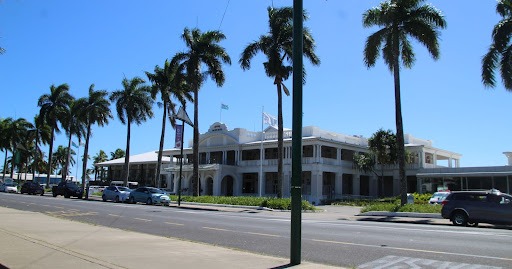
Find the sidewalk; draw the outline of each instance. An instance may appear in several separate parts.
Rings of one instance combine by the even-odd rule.
[[[210,245],[156,236],[100,226],[98,226],[51,217],[43,214],[0,207],[0,268],[136,268],[162,268],[171,266],[179,268],[207,268],[211,269],[240,268],[296,268],[300,269],[327,268],[337,268],[329,266],[304,262],[297,266],[288,266],[289,260],[282,258],[266,256]]]

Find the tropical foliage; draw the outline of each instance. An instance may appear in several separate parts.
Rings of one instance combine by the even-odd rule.
[[[117,114],[119,119],[122,123],[127,125],[126,154],[122,177],[124,181],[124,186],[128,186],[130,150],[131,128],[131,124],[135,123],[139,125],[148,119],[153,117],[152,105],[154,101],[150,95],[151,88],[145,84],[144,80],[138,77],[134,77],[133,79],[129,80],[125,78],[122,80],[123,89],[115,91],[110,95],[110,101],[115,103]]]
[[[174,56],[171,62],[171,66],[177,66],[179,72],[184,71],[185,80],[193,93],[194,107],[194,123],[193,144],[193,174],[194,194],[200,196],[199,167],[199,116],[198,112],[199,102],[199,90],[209,76],[220,88],[225,83],[225,75],[222,68],[222,63],[231,64],[231,60],[225,49],[221,46],[218,43],[226,38],[224,34],[219,31],[210,31],[202,32],[196,28],[191,30],[185,27],[182,37],[187,47],[187,51],[178,53]]]
[[[158,153],[156,174],[154,186],[160,186],[160,176],[162,157],[162,153],[164,144],[166,125],[168,119],[174,129],[176,123],[173,115],[177,114],[176,107],[177,104],[173,102],[173,98],[178,100],[181,105],[185,107],[187,101],[192,101],[192,97],[186,82],[185,82],[183,74],[180,73],[176,61],[171,62],[175,64],[171,66],[172,63],[166,60],[163,69],[156,65],[153,73],[145,72],[150,82],[152,82],[151,91],[151,96],[155,99],[157,95],[160,95],[162,103],[157,103],[163,107],[162,123],[160,141]]]
[[[487,52],[482,59],[482,81],[485,86],[492,87],[496,85],[495,71],[498,69],[504,86],[508,91],[512,91],[512,44],[511,40],[512,32],[512,0],[498,0],[496,6],[496,11],[502,18],[494,27],[492,34],[492,42]]]
[[[252,59],[258,52],[262,52],[265,56],[267,60],[263,64],[267,76],[274,78],[274,83],[277,87],[278,115],[278,179],[277,196],[282,198],[283,166],[283,131],[282,94],[283,90],[287,96],[290,95],[289,90],[284,86],[283,82],[289,78],[293,71],[292,67],[293,63],[292,59],[293,43],[293,8],[289,7],[279,8],[268,7],[268,21],[269,31],[266,35],[262,35],[259,39],[247,45],[241,55],[239,62],[240,66],[245,70],[250,69]],[[303,54],[314,65],[320,65],[320,60],[314,51],[315,47],[315,42],[308,28],[305,27],[303,31]],[[307,12],[303,12],[304,15],[303,20],[308,20]]]
[[[39,118],[42,122],[41,124],[45,124],[49,126],[51,130],[50,134],[49,151],[51,153],[53,152],[53,144],[55,133],[60,133],[59,123],[61,123],[68,108],[73,98],[69,93],[69,86],[66,84],[62,84],[58,86],[52,85],[50,87],[50,93],[44,94],[38,99],[38,106],[40,107]],[[46,181],[47,187],[49,187],[50,179],[53,169],[52,168],[53,161],[52,160],[53,154],[49,154],[48,155],[47,183]]]
[[[394,78],[395,113],[397,140],[397,153],[399,169],[401,197],[401,205],[407,203],[407,182],[405,172],[405,151],[403,125],[401,106],[400,68],[401,64],[406,68],[411,68],[415,60],[415,55],[412,48],[411,37],[426,47],[430,55],[436,60],[439,58],[439,29],[446,28],[446,23],[441,12],[431,5],[423,4],[425,0],[390,0],[382,2],[378,7],[371,8],[363,14],[363,23],[364,27],[381,27],[367,38],[364,50],[364,62],[368,68],[373,67],[380,55],[381,48],[383,58],[385,63],[393,74]]]

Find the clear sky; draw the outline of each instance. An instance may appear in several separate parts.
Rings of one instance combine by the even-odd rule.
[[[267,6],[292,5],[292,0],[191,0],[183,1],[151,0],[68,1],[62,0],[5,0],[0,2],[0,47],[6,48],[6,53],[0,56],[0,117],[25,118],[31,122],[38,112],[37,99],[49,91],[50,85],[69,84],[71,93],[75,98],[86,97],[90,84],[110,92],[122,88],[121,79],[139,76],[147,80],[144,74],[186,48],[180,37],[185,27],[207,30],[221,30],[228,38],[221,43],[232,58],[232,66],[225,65],[226,82],[220,89],[209,79],[200,91],[199,124],[200,132],[204,134],[212,123],[222,120],[229,128],[244,128],[255,131],[261,131],[261,110],[277,116],[277,94],[271,78],[267,78],[262,68],[263,57],[254,57],[251,70],[243,71],[237,62],[245,46],[267,32]],[[511,140],[512,127],[511,120],[512,95],[500,84],[494,89],[486,89],[481,82],[481,59],[490,44],[492,27],[499,21],[494,0],[428,0],[446,16],[448,28],[441,32],[439,61],[434,61],[422,46],[414,43],[416,62],[412,69],[401,72],[404,132],[420,138],[432,140],[435,147],[463,154],[460,166],[481,166],[506,165],[507,161],[502,152],[512,150]],[[309,27],[317,43],[316,51],[322,62],[318,67],[311,66],[306,59],[307,82],[304,87],[303,126],[313,125],[334,132],[369,137],[380,128],[395,130],[393,76],[380,58],[375,68],[367,69],[362,61],[365,39],[377,29],[363,29],[362,16],[364,11],[379,4],[378,0],[351,1],[329,0],[304,0],[304,7],[311,17],[304,25]],[[114,111],[115,118],[105,128],[94,126],[89,155],[95,156],[101,148],[108,154],[118,148],[125,149],[127,127],[121,124]],[[162,109],[154,104],[155,117],[139,126],[132,126],[131,154],[137,154],[158,149]],[[292,96],[283,99],[284,127],[292,128]],[[169,128],[166,134],[165,148],[174,148],[174,131]],[[68,145],[62,132],[53,146]],[[192,128],[186,127],[185,140],[191,140]],[[220,110],[221,103],[228,105],[230,110]],[[292,91],[292,79],[284,82]],[[190,104],[187,112],[193,118],[193,110]],[[72,175],[78,171],[73,166]],[[0,159],[3,165],[3,152]]]

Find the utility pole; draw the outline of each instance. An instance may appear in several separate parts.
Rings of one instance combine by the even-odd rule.
[[[301,188],[302,168],[302,95],[303,63],[303,0],[294,0],[293,3],[293,114],[292,131],[292,169],[291,192],[291,237],[290,260],[290,265],[297,265],[301,263],[301,206],[302,200],[301,196],[302,192]]]

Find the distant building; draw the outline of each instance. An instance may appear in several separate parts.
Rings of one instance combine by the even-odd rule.
[[[269,127],[262,132],[253,132],[242,128],[228,129],[225,124],[216,121],[199,139],[199,171],[201,195],[230,196],[275,196],[277,188],[277,128]],[[302,198],[318,205],[322,201],[354,197],[370,197],[399,195],[400,183],[397,166],[383,166],[384,180],[372,173],[363,173],[354,168],[353,161],[354,152],[368,152],[368,141],[365,137],[346,135],[332,132],[311,125],[302,128],[302,154]],[[405,149],[410,153],[411,161],[405,165],[409,192],[427,193],[443,189],[457,190],[497,188],[504,192],[511,192],[512,178],[512,165],[507,166],[460,168],[460,154],[432,146],[432,141],[418,138],[405,134]],[[136,181],[143,185],[154,185],[157,152],[130,156],[130,181]],[[180,148],[164,150],[163,155],[167,157],[162,166],[161,187],[177,192],[180,166]],[[289,197],[292,171],[292,130],[284,129],[283,197]],[[182,170],[182,194],[192,194],[193,153],[190,140],[189,147],[184,148],[184,160]],[[96,165],[109,167],[109,179],[119,179],[124,162],[123,158],[102,163]],[[379,165],[376,170],[380,173],[381,169]]]

